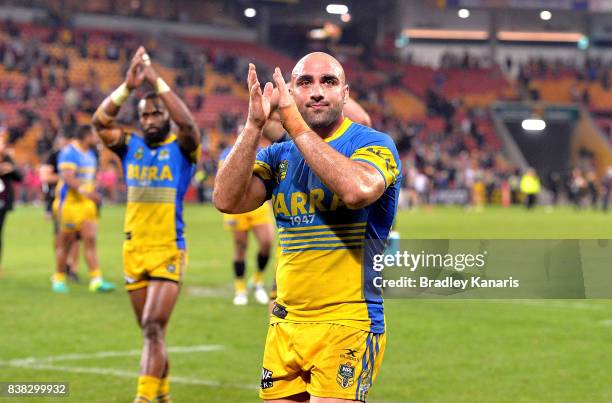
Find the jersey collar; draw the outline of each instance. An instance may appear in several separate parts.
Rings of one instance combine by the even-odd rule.
[[[330,136],[324,139],[326,143],[327,142],[330,142],[338,138],[344,134],[353,122],[350,119],[345,117],[342,123],[334,133]]]
[[[148,147],[157,147],[171,143],[176,139],[176,135],[172,133],[168,135],[168,136],[166,139],[160,142],[154,143],[153,143]]]

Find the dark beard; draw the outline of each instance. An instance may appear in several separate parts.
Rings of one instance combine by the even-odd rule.
[[[145,131],[143,132],[144,136],[145,143],[149,146],[154,145],[163,141],[167,138],[171,128],[171,124],[169,119],[160,130],[152,133],[149,133]]]

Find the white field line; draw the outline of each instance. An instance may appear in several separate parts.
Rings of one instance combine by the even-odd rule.
[[[0,366],[22,368],[46,371],[55,371],[69,373],[80,373],[112,376],[126,378],[136,378],[139,374],[136,372],[126,371],[109,368],[87,367],[83,367],[63,365],[55,365],[54,362],[62,361],[81,360],[95,358],[138,356],[141,354],[141,350],[130,350],[126,351],[107,351],[83,354],[73,354],[45,357],[31,357],[20,359],[14,359],[6,361],[0,360]],[[176,376],[170,375],[171,382],[183,384],[209,386],[210,387],[222,387],[240,389],[257,390],[259,385],[253,384],[230,384],[206,379]],[[166,348],[169,353],[185,353],[219,351],[225,347],[219,345],[198,345],[196,346],[170,347]]]
[[[140,356],[143,350],[129,350],[127,351],[105,351],[92,353],[74,354],[70,354],[46,357],[32,357],[10,360],[7,364],[19,366],[23,364],[27,365],[32,364],[57,362],[58,361],[64,361],[83,360],[95,358],[121,357],[132,356]],[[219,345],[195,345],[197,346],[174,347],[167,347],[167,353],[180,353],[203,352],[218,351],[223,349],[223,346]]]

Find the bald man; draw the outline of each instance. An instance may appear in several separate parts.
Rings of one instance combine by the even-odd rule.
[[[279,68],[275,68],[274,83],[279,94],[278,109],[282,124],[292,141],[274,144],[258,152],[257,145],[270,113],[273,85],[268,83],[261,89],[254,65],[249,65],[248,82],[250,93],[249,112],[245,127],[216,177],[213,198],[216,208],[227,213],[239,213],[257,208],[266,200],[271,199],[279,233],[280,249],[277,273],[278,295],[271,314],[263,361],[260,397],[268,402],[330,402],[365,401],[381,363],[385,347],[385,327],[379,275],[372,267],[372,256],[382,254],[397,207],[401,167],[396,148],[389,136],[354,122],[344,116],[343,108],[350,96],[342,66],[328,54],[318,52],[302,57],[293,70],[290,83],[286,84]]]

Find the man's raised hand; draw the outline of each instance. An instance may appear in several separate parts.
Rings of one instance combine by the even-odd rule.
[[[131,91],[137,88],[141,85],[145,78],[145,65],[143,57],[146,53],[145,47],[140,46],[134,55],[131,61],[130,65],[126,74],[125,82],[127,89]]]
[[[255,65],[250,62],[247,81],[249,90],[249,108],[247,120],[247,124],[251,124],[260,129],[262,129],[266,122],[270,113],[270,105],[273,89],[273,85],[269,82],[265,84],[263,93],[257,76]]]

